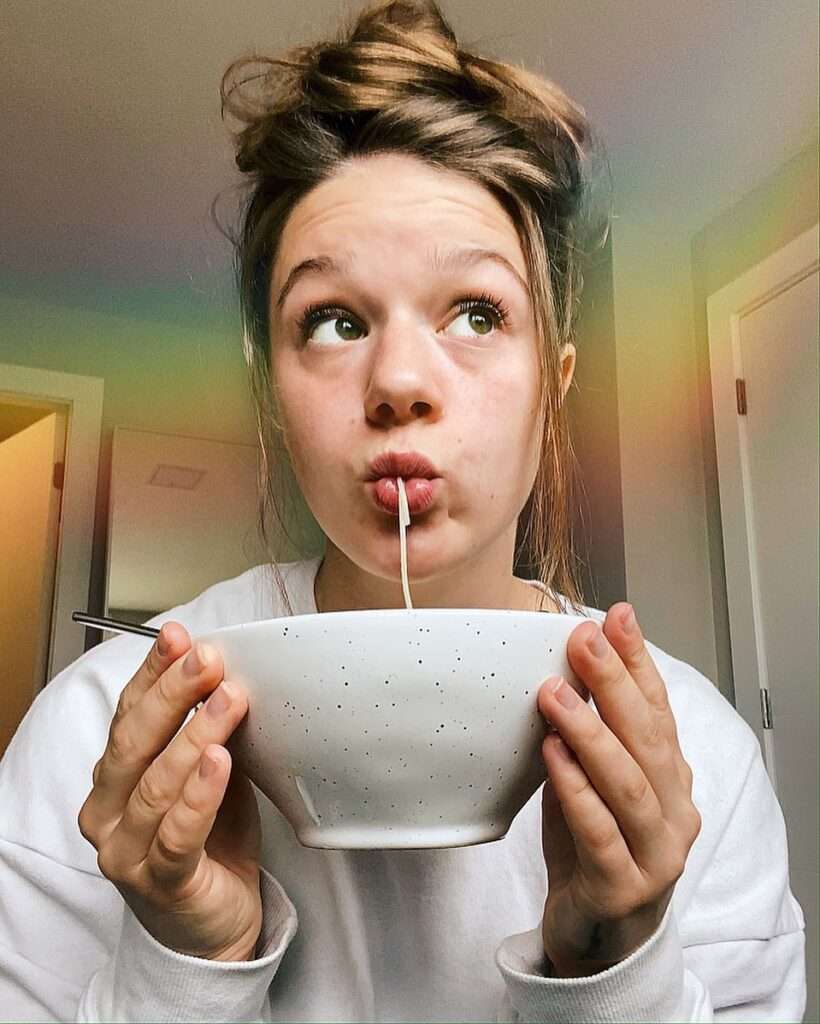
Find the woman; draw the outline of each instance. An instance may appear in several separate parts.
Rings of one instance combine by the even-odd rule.
[[[236,248],[247,355],[258,405],[260,438],[270,471],[283,444],[305,501],[328,539],[325,556],[273,567],[277,590],[268,592],[264,566],[220,584],[152,621],[164,629],[154,646],[130,635],[101,644],[64,671],[38,696],[2,762],[2,956],[0,1003],[12,1019],[141,1020],[799,1020],[804,1008],[803,918],[789,888],[784,824],[753,734],[707,679],[646,641],[625,602],[604,613],[580,604],[570,554],[567,470],[571,453],[563,404],[574,370],[573,326],[580,286],[577,243],[589,130],[580,110],[548,81],[461,51],[435,4],[398,2],[369,7],[337,43],[299,49],[284,61],[269,61],[254,99],[223,86],[224,101],[244,120],[236,160],[253,185]],[[302,848],[277,810],[232,765],[225,743],[247,711],[246,695],[224,675],[217,652],[190,649],[190,636],[221,625],[294,613],[403,607],[392,475],[406,477],[411,511],[407,558],[415,606],[577,611],[590,617],[572,633],[567,656],[594,699],[594,708],[556,679],[543,682],[537,706],[554,729],[543,745],[546,783],[519,814],[504,841],[460,849],[407,851],[330,851]],[[519,518],[530,497],[535,580],[513,576]],[[400,458],[379,488],[370,479],[373,459],[386,453]],[[413,452],[426,457],[434,485],[414,483]],[[279,490],[271,481],[267,497],[278,513]]]

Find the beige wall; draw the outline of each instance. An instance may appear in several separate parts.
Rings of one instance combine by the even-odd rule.
[[[0,361],[99,377],[104,380],[104,406],[89,604],[89,612],[102,615],[112,439],[114,425],[253,445],[257,443],[237,318],[227,269],[224,280],[208,297],[185,290],[150,287],[115,290],[83,281],[35,282],[26,278],[0,275]],[[577,518],[579,557],[590,562],[583,572],[585,602],[612,603],[625,597],[618,447],[617,397],[612,386],[615,364],[612,301],[611,249],[607,247],[593,257],[586,271],[585,298],[579,324],[578,363],[568,405],[578,457],[584,473],[584,491]],[[100,638],[97,630],[89,630],[88,646]],[[314,528],[308,523],[306,535],[310,540]]]
[[[89,604],[91,614],[102,614],[104,586],[106,533],[113,427],[118,424],[160,432],[247,443],[256,441],[240,346],[230,311],[191,293],[153,288],[118,292],[102,287],[96,293],[80,285],[61,288],[5,275],[0,278],[0,362],[100,377],[104,379],[104,405]],[[99,632],[90,630],[88,644],[99,640]]]
[[[619,450],[618,395],[613,383],[616,378],[616,353],[613,300],[612,240],[610,235],[605,247],[588,261],[584,274],[584,289],[578,326],[576,371],[567,399],[570,429],[581,477],[576,500],[575,523],[577,556],[583,563],[581,575],[584,587],[584,601],[587,605],[605,609],[626,598],[626,577],[624,557],[621,472]]]
[[[670,653],[696,666],[732,700],[733,696],[706,330],[706,296],[799,234],[818,219],[817,147],[814,142],[755,190],[698,230],[667,217],[662,206],[620,212],[613,225],[613,274],[627,597],[634,605],[647,637]]]
[[[579,513],[579,557],[589,559],[585,598],[603,609],[623,598],[634,602],[646,636],[674,655],[694,665],[732,696],[705,326],[705,296],[817,220],[817,149],[809,148],[711,224],[698,230],[666,221],[661,210],[617,211],[610,249],[588,269],[579,333],[577,379],[568,401],[584,486]],[[114,424],[242,443],[254,443],[255,433],[230,285],[210,296],[153,288],[118,292],[81,285],[53,290],[46,302],[44,284],[0,276],[0,361],[99,376],[105,379],[104,421],[91,582],[90,610],[101,611],[112,428]]]
[[[612,225],[611,249],[588,269],[579,329],[576,383],[568,398],[576,451],[585,480],[577,520],[580,558],[589,557],[586,599],[601,608],[621,599],[633,600],[648,638],[712,678],[729,697],[733,696],[705,327],[705,296],[795,236],[817,219],[817,147],[809,146],[764,184],[700,230],[665,220],[662,209],[618,210]],[[105,393],[90,608],[101,612],[106,516],[113,425],[119,425],[254,444],[255,433],[236,316],[228,284],[208,298],[182,290],[147,289],[115,292],[102,286],[54,289],[46,302],[42,286],[4,276],[0,281],[0,361],[103,377]]]

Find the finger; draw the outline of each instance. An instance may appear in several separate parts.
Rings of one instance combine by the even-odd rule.
[[[651,703],[616,650],[596,623],[584,623],[573,632],[567,647],[568,657],[573,668],[591,690],[598,714],[645,773],[665,813],[670,816],[678,814],[684,794],[675,761],[681,754],[669,726],[675,727],[670,711],[665,716]],[[644,668],[643,677],[652,670],[665,691],[664,685],[652,663],[650,669]],[[597,653],[594,647],[596,640],[603,641],[603,653]],[[640,639],[638,644],[651,664],[651,659]],[[636,653],[630,663],[635,665],[641,656]]]
[[[634,867],[631,854],[615,819],[593,786],[583,767],[559,735],[553,734],[545,740],[545,754],[555,794],[560,802],[567,827],[573,838],[579,864],[589,877],[610,880],[628,878]]]
[[[154,881],[164,885],[177,885],[194,878],[205,856],[205,843],[212,829],[227,788],[231,764],[230,753],[220,746],[209,745],[191,770],[177,799],[165,814],[156,829],[144,859],[144,870]]]
[[[110,742],[113,732],[129,711],[156,682],[163,673],[180,657],[188,650],[191,644],[188,632],[182,625],[173,621],[163,623],[159,633],[138,670],[120,693],[119,700],[109,727],[107,746]],[[97,785],[103,762],[105,751],[94,765],[92,774],[93,785]]]
[[[112,727],[110,739],[101,760],[99,772],[91,798],[97,818],[113,826],[122,814],[134,789],[146,770],[179,729],[192,707],[202,696],[215,688],[222,679],[223,668],[220,653],[208,644],[198,644],[183,658],[179,659],[163,673],[131,709],[128,714]]]
[[[542,745],[542,753],[547,773],[547,778],[542,789],[542,850],[548,873],[548,883],[551,889],[559,887],[571,877],[576,861],[576,853],[574,839],[565,820],[561,803],[554,788],[549,770],[548,749],[549,745],[546,739]]]
[[[677,730],[665,683],[647,648],[640,628],[631,605],[623,602],[611,607],[607,614],[603,629],[606,638],[621,660],[629,674],[649,704],[660,715],[661,729],[677,743]],[[631,618],[634,624],[629,629],[623,622]]]
[[[650,873],[664,866],[664,857],[671,835],[657,796],[640,766],[598,715],[576,696],[565,681],[553,692],[549,691],[552,680],[546,683],[539,692],[539,700],[543,705],[547,716],[557,728],[563,741],[572,751],[586,777],[610,812],[627,845],[634,862]]]
[[[190,636],[184,626],[172,620],[163,624],[160,631],[143,662],[120,694],[119,702],[112,721],[112,725],[122,719],[172,664],[191,647]]]
[[[693,774],[681,751],[676,722],[669,700],[668,690],[662,676],[649,652],[632,606],[626,602],[610,607],[604,626],[605,635],[618,654],[632,678],[644,694],[649,704],[656,709],[660,732],[666,736],[674,753],[674,759],[679,777],[688,797],[692,796]],[[675,813],[679,805],[670,800],[669,813]],[[691,816],[685,807],[682,812],[684,820]]]
[[[259,808],[253,785],[245,773],[240,770],[234,760],[232,764],[225,794],[214,824],[206,843],[206,851],[209,856],[223,863],[230,862],[233,870],[240,875],[247,873],[248,878],[257,878],[262,836]]]
[[[247,697],[239,687],[224,681],[201,708],[145,771],[130,796],[121,819],[108,840],[113,850],[118,852],[118,862],[135,864],[147,858],[164,817],[179,798],[186,780],[199,763],[205,750],[214,744],[223,745],[247,712]]]

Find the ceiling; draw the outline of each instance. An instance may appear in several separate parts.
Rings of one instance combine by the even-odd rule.
[[[295,4],[281,0],[141,0],[138,4],[104,0],[5,0],[3,23],[4,144],[0,150],[4,196],[0,241],[0,269],[41,283],[63,275],[86,275],[122,286],[188,281],[203,296],[209,279],[224,276],[230,249],[208,218],[211,199],[237,181],[227,130],[220,120],[218,86],[222,71],[233,58],[254,51],[275,54],[293,44],[332,36],[341,15],[360,6],[317,0]],[[818,15],[816,0],[686,0],[560,0],[506,0],[502,11],[492,0],[442,0],[441,6],[466,48],[524,65],[551,77],[582,105],[602,135],[610,154],[619,214],[659,207],[693,232],[805,147],[817,131]]]
[[[47,416],[54,411],[42,405],[32,402],[24,404],[18,404],[15,396],[15,404],[4,403],[0,393],[0,442],[6,440]]]

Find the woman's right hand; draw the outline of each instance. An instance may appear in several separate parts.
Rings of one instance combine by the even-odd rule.
[[[219,651],[207,645],[195,645],[208,661],[198,668],[189,634],[181,624],[168,621],[137,672],[122,691],[109,732],[106,748],[93,770],[93,787],[77,817],[81,834],[98,850],[98,868],[116,887],[147,931],[166,947],[191,956],[227,961],[252,959],[262,923],[259,866],[261,831],[258,807],[251,783],[232,763],[231,755],[223,745],[247,712],[247,695],[235,684],[223,682],[223,665]],[[180,730],[191,709],[211,693],[210,698]],[[202,769],[209,765],[216,765],[205,778]]]

